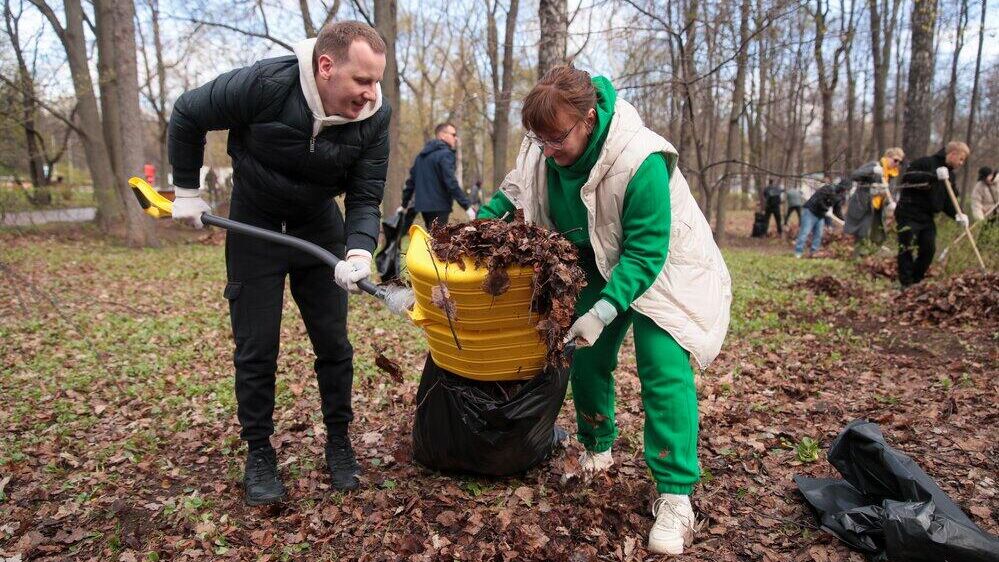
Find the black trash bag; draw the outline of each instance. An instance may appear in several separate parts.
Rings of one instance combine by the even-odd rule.
[[[416,398],[417,407],[413,430],[413,458],[420,464],[433,470],[463,472],[491,476],[507,476],[524,472],[549,459],[568,435],[554,424],[565,398],[569,371],[548,369],[529,380],[516,382],[485,382],[463,378],[437,366],[428,354]]]
[[[403,241],[415,219],[417,213],[412,209],[398,211],[392,215],[385,218],[382,222],[382,228],[385,240],[385,244],[376,254],[374,259],[377,271],[382,282],[393,280],[399,278],[401,271],[401,262],[402,258],[401,249]]]
[[[758,210],[754,215],[754,219],[751,236],[752,238],[766,237],[769,220],[767,214]]]
[[[999,562],[999,540],[980,529],[933,481],[912,459],[888,446],[878,426],[865,420],[856,420],[848,425],[829,448],[828,460],[843,476],[845,480],[825,479],[796,476],[795,481],[806,500],[818,514],[823,528],[854,548],[879,561],[936,562],[942,561]]]

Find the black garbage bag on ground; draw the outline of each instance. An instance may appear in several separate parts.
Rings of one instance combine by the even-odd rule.
[[[417,213],[411,209],[398,211],[382,220],[382,228],[385,239],[385,244],[376,254],[374,260],[380,278],[383,282],[399,278],[401,271],[401,248],[403,240],[413,223]]]
[[[752,230],[751,237],[756,238],[765,237],[767,233],[767,229],[769,221],[767,214],[758,210],[754,215],[754,220]]]
[[[483,382],[460,377],[437,366],[428,355],[416,398],[417,407],[413,430],[413,458],[422,465],[435,470],[464,472],[492,476],[506,476],[521,473],[549,459],[566,437],[566,433],[554,424],[565,398],[569,371],[549,369],[526,381],[508,382]]]
[[[856,420],[848,425],[832,444],[827,459],[843,475],[844,480],[796,476],[795,481],[806,500],[818,514],[823,528],[854,548],[879,561],[934,562],[999,562],[999,540],[979,528],[933,481],[912,459],[887,445],[878,426],[865,420]]]

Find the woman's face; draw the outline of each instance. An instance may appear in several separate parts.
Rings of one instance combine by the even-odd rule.
[[[591,108],[585,118],[580,118],[574,111],[568,110],[558,112],[556,116],[556,130],[538,134],[537,137],[543,145],[544,156],[553,158],[556,163],[561,166],[568,166],[576,162],[586,149],[596,118],[596,111]]]

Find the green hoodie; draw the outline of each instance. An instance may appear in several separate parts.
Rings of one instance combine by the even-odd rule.
[[[623,235],[620,258],[600,296],[613,305],[619,313],[628,309],[632,303],[652,285],[666,261],[670,232],[669,175],[664,156],[658,153],[648,156],[627,186],[621,217]],[[604,282],[596,269],[589,237],[588,213],[580,195],[581,187],[585,184],[591,170],[598,160],[613,118],[616,93],[610,81],[603,77],[594,77],[592,81],[597,92],[596,123],[585,151],[576,162],[568,166],[558,166],[551,157],[546,159],[549,206],[549,217],[556,228],[581,249],[589,283]],[[512,218],[515,207],[500,191],[478,213],[478,218],[498,218],[506,214]]]

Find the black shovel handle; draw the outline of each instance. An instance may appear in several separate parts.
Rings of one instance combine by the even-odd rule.
[[[294,236],[276,232],[218,216],[208,213],[202,213],[201,218],[202,223],[238,233],[292,247],[303,251],[319,259],[334,269],[342,260],[329,251],[313,243]],[[385,299],[385,289],[377,286],[369,280],[365,279],[357,283],[358,287],[365,292],[381,299]]]

